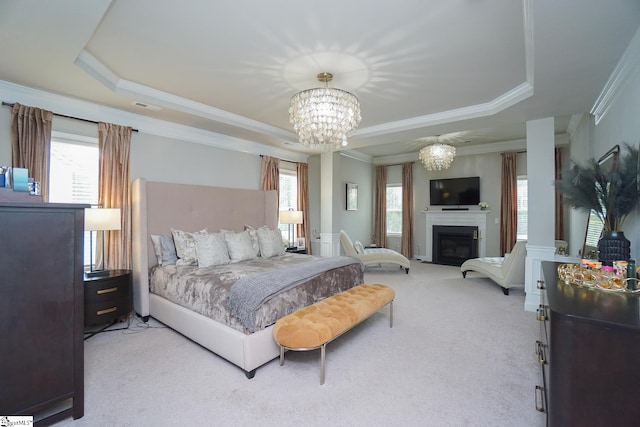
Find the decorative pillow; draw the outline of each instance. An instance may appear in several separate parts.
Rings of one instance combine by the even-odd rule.
[[[157,261],[157,265],[163,266],[164,265],[171,265],[176,264],[177,259],[176,250],[172,237],[164,235],[150,235]]]
[[[270,230],[265,226],[257,229],[257,235],[260,247],[260,252],[262,257],[268,258],[285,254],[285,249],[283,244],[281,231],[277,229]]]
[[[191,265],[197,265],[197,257],[194,234],[208,234],[207,228],[196,232],[187,232],[180,230],[173,229],[171,229],[178,259],[176,265],[180,266]]]
[[[224,233],[224,237],[226,242],[231,262],[233,263],[256,258],[258,253],[257,249],[253,247],[249,233],[245,231],[238,233]]]
[[[172,237],[165,235],[160,235],[160,240],[162,259],[160,265],[174,265],[177,263],[178,259],[176,252],[176,248]]]
[[[258,257],[259,255],[260,257],[259,246],[259,242],[257,237],[257,233],[256,229],[255,229],[249,225],[244,225],[244,229],[248,232],[251,239],[252,245],[256,251]]]
[[[196,244],[197,261],[198,267],[206,267],[218,265],[228,264],[230,260],[224,234],[220,233],[209,233],[205,234],[197,234],[193,236]]]
[[[356,240],[354,243],[354,248],[357,254],[364,254],[364,248],[363,244],[359,241]]]

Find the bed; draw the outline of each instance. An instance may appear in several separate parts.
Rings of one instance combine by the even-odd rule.
[[[139,178],[132,183],[132,247],[134,306],[135,312],[145,320],[152,317],[241,368],[248,378],[252,378],[257,368],[279,356],[279,348],[272,336],[273,323],[279,318],[295,310],[306,297],[308,305],[319,298],[318,294],[306,295],[302,300],[283,308],[264,310],[272,316],[272,320],[261,318],[262,324],[253,329],[213,319],[192,308],[188,308],[167,295],[162,296],[150,291],[150,277],[157,275],[170,275],[176,268],[166,270],[158,266],[150,235],[171,234],[172,229],[192,231],[206,229],[213,233],[222,230],[243,231],[247,225],[253,228],[264,226],[275,229],[277,225],[277,192],[146,181]],[[342,266],[334,268],[309,279],[287,292],[302,294],[316,286],[316,282],[330,280],[335,289],[325,288],[326,296],[363,283],[362,266],[344,262]],[[281,257],[274,257],[275,271],[258,276],[264,280],[282,277],[282,263],[300,264],[302,258],[316,259],[317,263],[338,261],[302,255],[288,254]],[[226,269],[235,269],[235,274],[248,278],[257,277],[246,273],[257,266],[242,261]],[[196,269],[195,273],[202,276],[205,269]],[[256,259],[257,264],[266,261]]]

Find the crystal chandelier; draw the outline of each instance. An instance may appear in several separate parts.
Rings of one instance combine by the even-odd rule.
[[[419,157],[427,170],[440,170],[450,168],[456,153],[456,148],[450,145],[437,142],[431,145],[429,145],[421,149],[419,153]]]
[[[324,72],[317,75],[318,80],[326,84],[325,88],[317,88],[301,91],[294,95],[291,100],[291,105],[289,109],[290,121],[299,137],[299,141],[309,148],[323,150],[338,149],[347,145],[347,139],[357,127],[361,121],[360,106],[357,97],[346,91],[328,87],[328,83],[333,77],[331,73]]]

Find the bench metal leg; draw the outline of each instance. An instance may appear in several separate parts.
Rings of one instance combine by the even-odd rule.
[[[389,303],[390,309],[390,328],[394,327],[393,326],[393,300]]]
[[[284,362],[284,360],[285,348],[282,346],[280,346],[280,366],[283,366]]]
[[[325,369],[326,349],[326,343],[321,346],[321,369],[320,384],[323,385],[325,380]]]

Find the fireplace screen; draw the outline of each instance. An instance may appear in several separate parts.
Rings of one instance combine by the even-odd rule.
[[[452,265],[459,266],[468,259],[475,258],[478,256],[478,227],[472,226],[433,226],[433,257],[432,262],[436,264]]]

